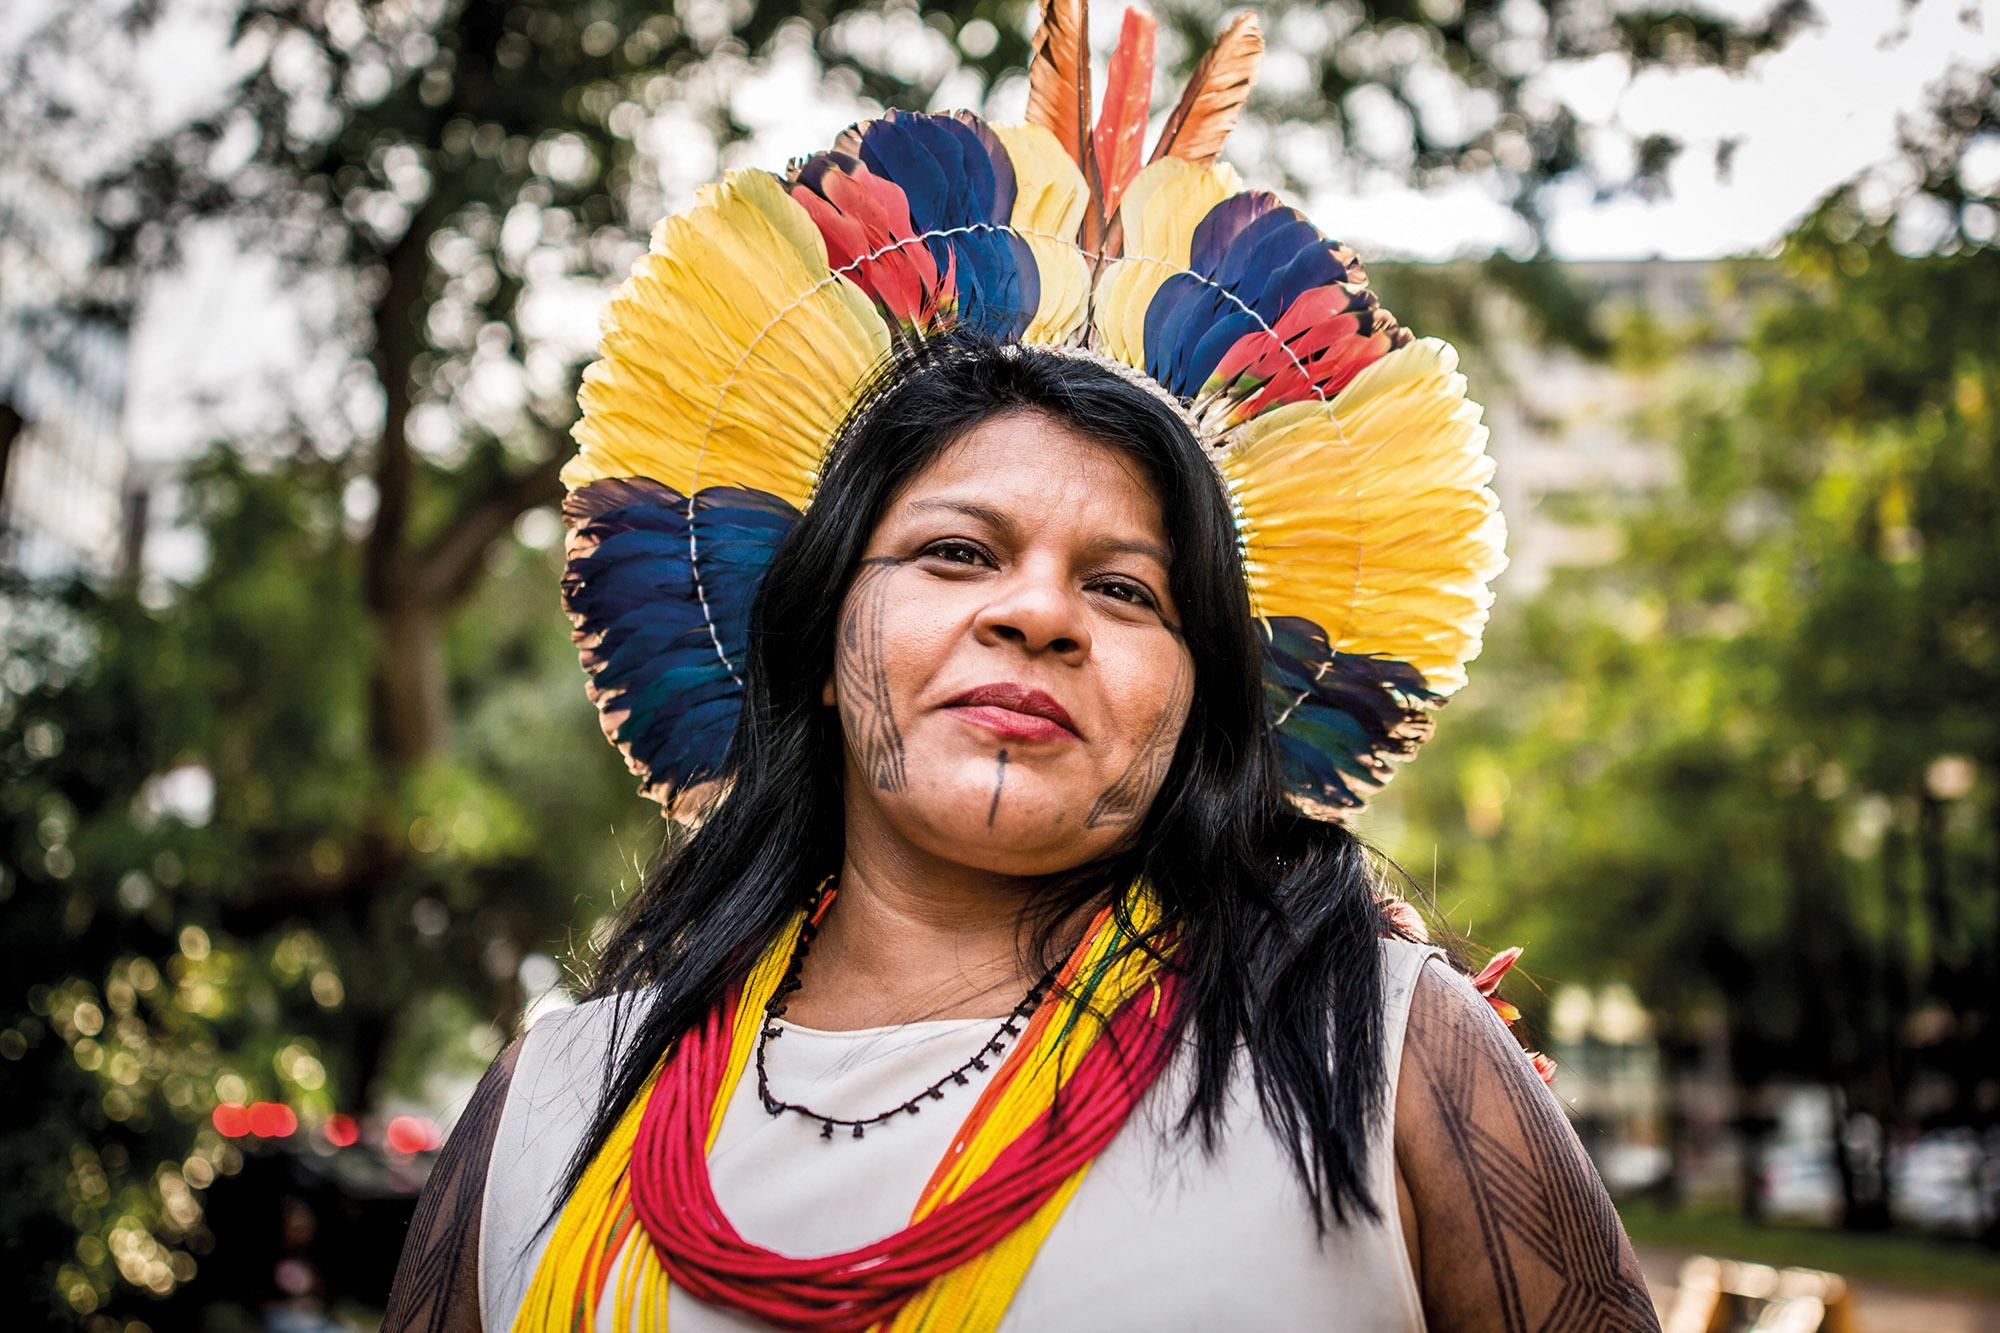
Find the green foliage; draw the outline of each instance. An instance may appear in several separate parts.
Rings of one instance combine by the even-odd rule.
[[[12,1184],[0,1197],[5,1289],[75,1313],[147,1314],[149,1299],[195,1277],[215,1241],[204,1224],[203,1189],[241,1166],[242,1149],[208,1124],[218,1101],[283,1100],[310,1132],[333,1110],[362,1116],[388,1094],[435,1106],[442,1080],[476,1073],[520,1010],[520,957],[567,947],[566,927],[584,931],[656,839],[658,821],[599,740],[555,597],[554,554],[508,542],[497,550],[488,584],[452,628],[451,686],[465,701],[451,747],[404,776],[371,764],[366,739],[368,633],[334,471],[301,466],[259,473],[220,451],[195,468],[190,487],[212,558],[198,581],[155,608],[118,589],[12,587],[6,606],[6,667],[0,675],[0,947],[11,961],[0,997],[0,1166]]]
[[[1785,1078],[1823,1083],[1893,1126],[1985,1122],[2000,1062],[1991,998],[2000,992],[2000,382],[2000,250],[1909,258],[1835,200],[1789,241],[1739,364],[1712,361],[1664,377],[1669,388],[1638,421],[1675,464],[1673,480],[1639,500],[1600,498],[1595,510],[1618,531],[1622,552],[1606,564],[1558,570],[1545,592],[1501,611],[1467,697],[1451,706],[1424,771],[1402,795],[1412,825],[1437,838],[1452,917],[1493,943],[1529,942],[1525,968],[1570,980],[1629,980],[1677,1040],[1719,1016],[1744,1084]],[[1625,365],[1669,366],[1659,326],[1634,327]]]

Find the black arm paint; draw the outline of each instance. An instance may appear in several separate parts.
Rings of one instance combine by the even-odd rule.
[[[1624,1232],[1608,1195],[1555,1101],[1505,1030],[1479,1013],[1436,1013],[1419,1006],[1413,1013],[1409,1039],[1419,1046],[1421,1080],[1453,1157],[1464,1207],[1472,1216],[1491,1283],[1490,1309],[1497,1326],[1509,1333],[1657,1333],[1660,1324],[1644,1289],[1628,1266]]]
[[[475,1089],[434,1164],[409,1227],[381,1328],[389,1333],[456,1333],[479,1328],[477,1254],[480,1218],[492,1149],[523,1038],[517,1038],[495,1061]]]

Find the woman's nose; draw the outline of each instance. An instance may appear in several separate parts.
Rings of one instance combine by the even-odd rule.
[[[1022,568],[995,588],[995,595],[979,612],[974,625],[975,635],[988,644],[1014,643],[1031,654],[1050,653],[1060,658],[1080,660],[1089,654],[1090,638],[1082,607],[1063,577]]]

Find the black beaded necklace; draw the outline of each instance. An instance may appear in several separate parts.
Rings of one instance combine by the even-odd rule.
[[[918,1115],[922,1100],[943,1100],[945,1084],[967,1085],[969,1072],[988,1069],[988,1056],[1003,1056],[1008,1041],[1019,1033],[1055,981],[1057,970],[1053,968],[1038,981],[975,1054],[917,1095],[878,1114],[862,1119],[851,1119],[819,1113],[806,1106],[777,1098],[770,1089],[766,1065],[766,1045],[784,1033],[775,1020],[786,1012],[785,997],[801,988],[800,973],[833,887],[831,879],[820,890],[799,932],[783,979],[767,1003],[764,1023],[756,1048],[758,1091],[765,1109],[773,1118],[789,1110],[821,1123],[821,1138],[832,1139],[835,1126],[851,1127],[853,1139],[863,1138],[865,1128],[889,1121],[897,1115]]]

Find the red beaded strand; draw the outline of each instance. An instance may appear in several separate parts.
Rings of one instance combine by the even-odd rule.
[[[1088,1163],[1110,1140],[1167,1061],[1166,1024],[1179,993],[1179,977],[1165,970],[1156,976],[1159,994],[1141,993],[1122,1005],[1063,1085],[1064,1116],[1058,1124],[1047,1110],[960,1195],[891,1236],[845,1253],[797,1259],[745,1241],[722,1212],[713,1192],[705,1157],[708,1125],[726,1069],[740,988],[678,1043],[645,1107],[631,1159],[632,1203],[671,1279],[699,1299],[739,1310],[785,1327],[861,1331],[883,1322],[934,1279],[990,1248],[1033,1215],[1073,1173]]]

